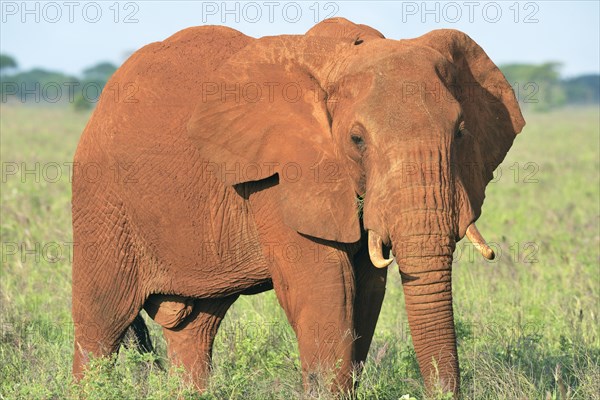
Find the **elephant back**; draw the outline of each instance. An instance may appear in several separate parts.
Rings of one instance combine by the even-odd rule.
[[[203,86],[211,80],[210,75],[220,65],[254,39],[230,28],[215,26],[203,26],[184,29],[163,41],[149,44],[134,53],[114,74],[105,87],[94,112],[82,135],[76,155],[76,161],[80,158],[85,161],[95,158],[92,152],[97,151],[108,152],[107,156],[115,161],[123,163],[142,150],[151,152],[153,148],[159,148],[185,135],[185,126],[194,108],[202,99]]]

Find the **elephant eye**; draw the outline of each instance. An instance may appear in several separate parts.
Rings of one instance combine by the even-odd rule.
[[[363,138],[359,135],[353,134],[351,137],[354,144],[358,146],[366,144]]]
[[[364,149],[365,145],[365,143],[363,137],[357,134],[352,134],[351,137],[351,139],[356,146],[362,151]]]

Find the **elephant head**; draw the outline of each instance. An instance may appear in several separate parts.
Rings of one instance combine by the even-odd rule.
[[[451,275],[452,255],[457,241],[467,234],[488,258],[493,256],[473,224],[480,215],[486,186],[525,123],[510,85],[481,48],[465,34],[454,30],[437,30],[412,40],[388,40],[376,30],[338,18],[320,23],[302,36],[265,37],[254,42],[225,62],[205,84],[202,99],[188,125],[189,136],[197,144],[204,158],[211,161],[210,170],[228,186],[278,175],[276,187],[286,223],[302,234],[339,242],[356,242],[361,238],[360,217],[368,233],[372,264],[384,268],[391,261],[383,258],[382,246],[393,249],[403,281],[409,323],[420,368],[427,385],[431,387],[434,372],[445,387],[458,391],[458,365],[452,305]],[[360,208],[357,197],[365,200]]]

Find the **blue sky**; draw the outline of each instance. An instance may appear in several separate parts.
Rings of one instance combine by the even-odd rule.
[[[84,68],[105,60],[120,64],[127,53],[148,43],[161,40],[186,27],[198,25],[227,25],[255,37],[267,35],[303,33],[320,20],[329,15],[345,17],[355,22],[367,24],[381,31],[386,37],[396,39],[415,37],[434,29],[453,28],[464,31],[477,41],[497,64],[513,62],[541,63],[547,61],[558,61],[564,64],[562,71],[565,76],[600,72],[600,1],[460,1],[442,2],[402,1],[368,2],[364,1],[298,2],[268,1],[245,2],[139,1],[104,2],[72,1],[41,2],[1,1],[0,51],[14,56],[22,69],[39,67],[79,74]]]

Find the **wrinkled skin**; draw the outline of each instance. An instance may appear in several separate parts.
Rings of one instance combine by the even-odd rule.
[[[239,296],[273,289],[297,335],[305,384],[309,389],[316,372],[333,371],[332,391],[352,391],[352,370],[361,367],[369,348],[384,295],[387,270],[373,267],[367,246],[368,230],[382,240],[384,253],[394,251],[403,282],[409,324],[420,368],[427,388],[438,386],[459,394],[459,374],[452,305],[451,268],[454,246],[480,214],[485,188],[524,123],[511,87],[479,46],[463,33],[441,29],[412,40],[388,40],[371,28],[338,18],[321,22],[304,35],[250,38],[229,27],[192,27],[137,51],[115,74],[106,87],[120,87],[120,96],[105,91],[83,135],[76,152],[73,188],[74,263],[73,268],[73,316],[75,324],[74,375],[80,377],[90,354],[105,355],[116,350],[123,335],[143,307],[163,328],[171,358],[183,364],[200,390],[206,386],[214,337],[225,312]],[[360,213],[356,196],[365,198]]]

